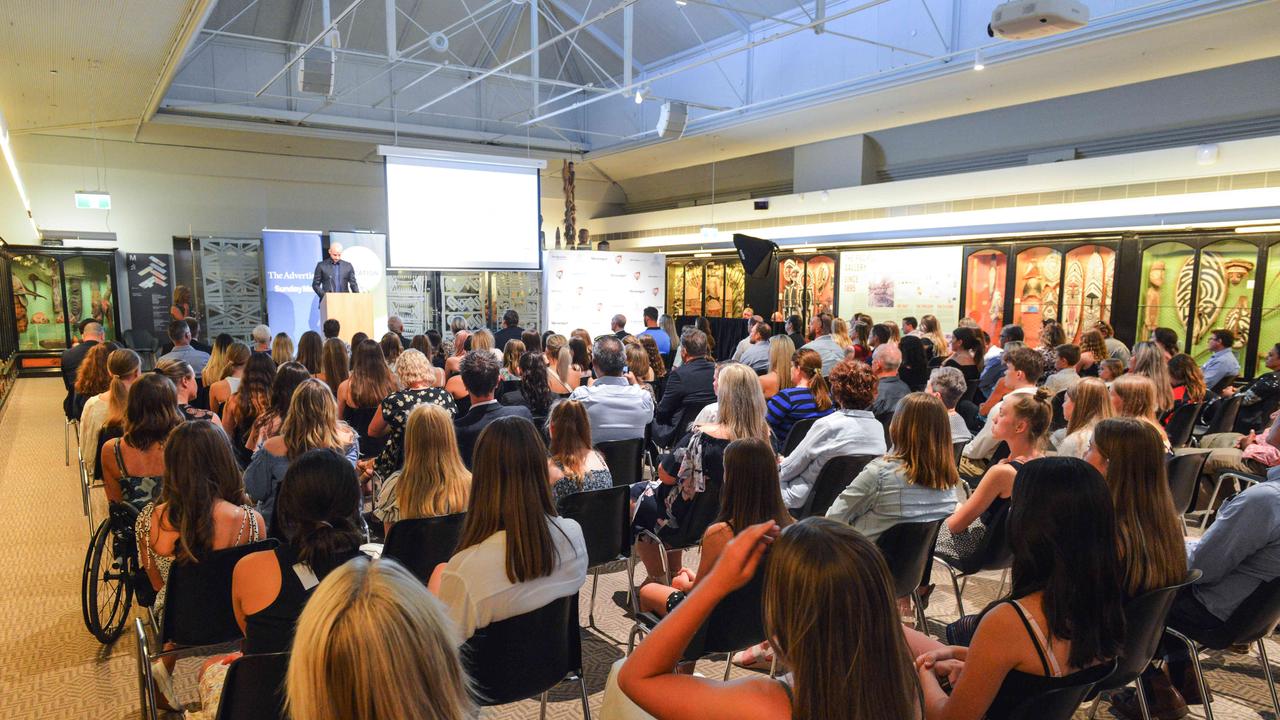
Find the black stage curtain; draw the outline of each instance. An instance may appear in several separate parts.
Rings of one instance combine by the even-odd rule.
[[[746,320],[739,318],[706,318],[710,326],[715,345],[714,352],[715,359],[719,361],[731,359],[738,343],[748,335],[747,328],[748,324]],[[685,327],[693,325],[697,316],[678,316],[676,320],[677,332],[683,332]]]

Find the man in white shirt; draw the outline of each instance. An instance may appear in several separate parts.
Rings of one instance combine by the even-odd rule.
[[[654,400],[652,394],[643,386],[631,384],[623,375],[625,367],[625,352],[621,340],[611,336],[602,336],[593,344],[592,363],[597,377],[590,386],[580,386],[571,393],[570,399],[582,402],[586,409],[590,422],[593,443],[643,438],[646,427],[654,418]]]
[[[763,322],[763,317],[754,315],[747,318],[748,324],[747,336],[739,341],[735,349],[732,359],[741,362],[741,358],[744,352],[755,342],[753,334],[756,327],[759,323]]]
[[[762,321],[756,323],[748,339],[752,342],[741,354],[738,361],[749,366],[758,373],[766,373],[769,369],[769,356],[770,340],[772,332],[772,325]]]
[[[1039,353],[1029,348],[1022,347],[1004,352],[1003,360],[1005,367],[1005,374],[1001,381],[1008,390],[1005,396],[1023,394],[1035,394],[1036,384],[1043,371],[1043,359]],[[999,415],[1003,399],[992,408],[983,428],[972,439],[963,451],[963,456],[971,460],[989,460],[1000,443],[991,436],[992,419]]]
[[[1081,352],[1079,346],[1072,344],[1063,344],[1055,348],[1056,357],[1055,366],[1055,372],[1047,378],[1044,384],[1046,388],[1055,394],[1071,389],[1082,380],[1075,369],[1079,362]]]
[[[810,329],[815,339],[802,346],[802,349],[811,349],[818,353],[822,359],[823,375],[829,375],[833,367],[844,359],[845,351],[834,339],[831,335],[833,321],[831,316],[826,314],[820,314],[814,316],[810,324]]]
[[[933,369],[926,387],[926,392],[939,398],[947,409],[953,444],[970,441],[973,435],[964,420],[954,409],[967,390],[967,383],[962,372],[957,368],[949,366]]]

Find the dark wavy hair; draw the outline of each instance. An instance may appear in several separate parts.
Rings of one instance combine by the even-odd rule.
[[[843,409],[864,410],[868,409],[874,401],[878,387],[876,377],[867,365],[857,361],[847,359],[833,366],[828,378],[832,394],[837,404]]]
[[[153,373],[147,373],[132,384],[128,392],[125,416],[123,441],[132,447],[144,451],[165,440],[174,428],[184,423],[184,418],[178,410],[176,390],[172,382],[165,376]]]
[[[331,449],[313,449],[301,454],[291,462],[282,481],[275,517],[278,528],[291,547],[297,551],[299,561],[307,564],[318,578],[322,578],[349,558],[363,542],[360,518],[360,487],[354,468],[344,456]]]
[[[520,392],[532,414],[537,415],[545,415],[557,397],[550,389],[547,365],[544,355],[540,352],[526,352],[520,357],[519,366],[521,373]]]

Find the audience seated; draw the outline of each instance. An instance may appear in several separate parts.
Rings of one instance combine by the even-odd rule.
[[[514,340],[520,341],[525,330],[519,325],[520,321],[519,314],[514,310],[509,309],[504,312],[502,319],[502,328],[494,334],[494,345],[498,348],[505,348],[508,342]]]
[[[754,324],[747,339],[749,343],[742,351],[741,355],[735,358],[740,362],[750,367],[758,373],[762,374],[769,369],[769,341],[772,335],[772,327],[762,319]]]
[[[268,406],[264,412],[260,413],[248,435],[244,448],[252,453],[268,438],[278,434],[287,416],[293,392],[301,382],[311,377],[305,367],[298,361],[284,364],[278,369],[270,389]]]
[[[263,324],[259,324],[252,329],[250,337],[253,344],[252,351],[256,353],[271,355],[271,348],[272,334],[269,326]]]
[[[141,375],[141,358],[131,349],[121,348],[111,352],[107,360],[107,369],[111,379],[108,390],[87,400],[81,413],[79,433],[81,454],[84,460],[87,472],[96,479],[101,479],[100,451],[105,440],[120,436],[123,432],[128,391],[130,387]]]
[[[1114,337],[1115,333],[1113,328],[1108,322],[1100,320],[1094,324],[1094,328],[1103,336],[1107,353],[1107,357],[1117,359],[1126,365],[1130,357],[1130,352],[1127,346],[1121,341]]]
[[[578,400],[568,400],[557,404],[551,412],[548,427],[550,442],[549,473],[553,503],[558,505],[560,500],[572,493],[605,489],[613,486],[612,474],[604,458],[593,446],[593,431],[586,406]]]
[[[1161,417],[1162,424],[1167,424],[1174,410],[1186,404],[1196,404],[1205,402],[1209,393],[1209,387],[1201,370],[1192,357],[1184,353],[1180,353],[1173,356],[1168,363],[1169,374],[1172,385],[1173,407]]]
[[[482,348],[469,351],[460,365],[460,374],[469,398],[468,411],[454,420],[459,448],[464,465],[471,469],[474,449],[478,439],[484,429],[495,420],[505,417],[521,417],[532,422],[532,416],[528,408],[521,406],[503,406],[493,397],[499,383],[499,361],[489,349]]]
[[[316,589],[299,618],[286,681],[288,714],[294,720],[417,718],[440,720],[465,720],[476,716],[453,629],[443,606],[424,589],[420,581],[392,560],[355,558],[334,570]]]
[[[911,393],[904,398],[890,425],[892,451],[868,464],[837,497],[825,516],[849,524],[873,543],[885,531],[899,523],[941,520],[952,514],[956,505],[955,486],[959,481],[951,440],[951,430],[945,406],[939,399],[924,393]]]
[[[352,368],[350,376],[338,386],[337,400],[342,419],[356,432],[360,439],[360,458],[374,457],[381,452],[385,441],[370,434],[370,425],[383,400],[399,389],[397,381],[387,364],[383,348],[371,340],[366,340],[352,349]]]
[[[896,345],[891,343],[880,343],[873,352],[871,370],[877,379],[876,398],[869,410],[877,417],[892,415],[903,398],[910,393],[910,389],[897,373],[901,364],[901,354]]]
[[[183,360],[187,362],[199,373],[203,370],[210,357],[209,353],[197,349],[191,346],[192,334],[186,320],[173,320],[168,327],[168,336],[174,345],[171,351],[161,356],[158,360],[173,359]]]
[[[261,353],[251,353],[236,393],[230,396],[221,415],[224,429],[230,437],[238,459],[242,466],[246,466],[256,448],[247,444],[256,422],[266,410],[270,402],[271,388],[276,376],[276,368],[269,355]]]
[[[810,323],[809,330],[814,339],[809,342],[802,344],[802,348],[817,351],[823,361],[822,374],[829,376],[834,366],[845,358],[845,349],[840,346],[831,335],[833,320],[831,316],[824,313],[815,315]]]
[[[959,369],[963,374],[967,387],[965,399],[971,401],[976,394],[983,367],[985,349],[978,333],[974,328],[960,326],[953,331],[949,347],[951,354],[941,365]]]
[[[642,337],[647,336],[652,338],[659,354],[666,355],[671,352],[672,338],[658,324],[659,314],[657,308],[651,306],[644,308],[643,319],[645,330],[641,332]]]
[[[791,429],[797,421],[813,418],[820,418],[829,415],[834,409],[830,388],[821,373],[821,357],[814,350],[801,350],[793,353],[789,361],[788,386],[767,399],[767,417],[776,448],[782,448]],[[782,335],[778,340],[780,346],[789,343],[789,339]]]
[[[988,402],[999,397],[987,412],[987,422],[964,449],[963,456],[972,461],[979,461],[991,458],[1000,441],[992,437],[994,419],[1000,415],[1000,409],[1005,401],[1020,395],[1036,395],[1036,384],[1043,371],[1043,363],[1039,353],[1029,348],[1021,347],[1010,350],[1006,349],[1002,357],[1006,370]]]
[[[403,466],[385,478],[373,514],[384,523],[385,532],[389,533],[393,524],[402,519],[427,518],[464,512],[467,506],[472,476],[463,464],[458,449],[451,412],[439,405],[425,401],[409,411],[403,434]]]
[[[223,370],[226,363],[226,352],[234,341],[233,337],[227,333],[221,333],[215,339],[209,361],[200,375],[202,385],[209,388],[223,376]]]
[[[781,391],[793,387],[793,358],[797,352],[796,347],[788,335],[773,335],[769,342],[769,361],[768,372],[760,376],[760,383],[766,400],[771,399]],[[818,372],[821,372],[821,363],[819,357]]]
[[[623,343],[615,337],[603,336],[596,341],[592,353],[592,360],[596,378],[590,385],[576,388],[569,397],[583,405],[591,421],[591,435],[596,443],[643,438],[648,425],[654,418],[654,395],[641,385],[632,384],[623,375],[626,364]]]
[[[1084,459],[1090,443],[1096,423],[1113,416],[1113,410],[1108,389],[1103,381],[1097,378],[1083,378],[1065,393],[1063,404],[1063,413],[1068,423],[1066,427],[1051,433],[1051,443],[1059,455],[1074,457]]]
[[[590,340],[575,335],[569,338],[567,346],[571,360],[567,382],[570,387],[575,388],[588,384],[591,378],[592,360],[590,348],[591,344]]]
[[[312,449],[330,449],[345,455],[354,466],[358,458],[358,438],[348,425],[338,419],[335,399],[325,384],[313,377],[301,382],[293,393],[288,414],[278,435],[269,437],[254,454],[252,461],[244,473],[244,485],[266,522],[272,537],[282,537],[279,524],[275,521],[274,512],[281,484],[291,461]]]
[[[689,717],[690,708],[715,708],[718,716],[747,720],[787,718],[914,718],[919,716],[919,689],[899,624],[888,569],[877,547],[847,526],[821,518],[811,518],[789,526],[770,546],[768,541],[779,532],[772,520],[743,529],[726,545],[713,569],[672,613],[658,625],[623,663],[617,677],[620,689],[643,710],[662,720]],[[753,578],[766,549],[771,556],[764,591],[764,623],[766,635],[775,640],[780,661],[791,671],[788,678],[774,679],[761,675],[724,683],[672,672],[687,645],[721,600]]]
[[[713,384],[715,367],[709,358],[708,337],[705,333],[695,328],[686,328],[681,336],[679,356],[683,359],[683,363],[669,374],[663,396],[653,413],[656,424],[655,438],[663,445],[671,445],[683,436],[691,419],[705,406],[717,399]]]
[[[829,376],[832,397],[839,410],[816,421],[793,452],[781,460],[779,471],[784,502],[789,509],[801,509],[823,468],[832,457],[854,455],[882,455],[887,451],[884,430],[870,410],[876,395],[876,380],[870,369],[864,364],[851,360],[845,360],[835,366]]]
[[[832,330],[831,334],[832,338],[845,352],[847,357],[849,352],[855,345],[854,339],[850,337],[850,327],[847,321],[838,317],[832,317]]]
[[[1207,388],[1212,392],[1218,392],[1220,386],[1239,376],[1241,372],[1241,367],[1234,350],[1235,336],[1230,330],[1218,328],[1211,331],[1208,340],[1208,348],[1211,355],[1202,366],[1203,380]]]
[[[321,372],[322,366],[323,342],[318,333],[314,331],[308,331],[303,333],[298,342],[295,360],[304,366],[310,374],[314,376]]]
[[[1056,371],[1057,363],[1057,347],[1067,342],[1066,334],[1061,324],[1053,320],[1044,320],[1039,336],[1039,346],[1036,352],[1041,356],[1044,376],[1046,378]]]
[[[210,409],[219,414],[224,414],[224,406],[232,396],[238,393],[247,363],[251,355],[251,351],[247,345],[239,342],[232,342],[223,352],[220,362],[220,369],[213,383],[209,385],[209,401]]]
[[[294,346],[292,338],[286,332],[279,332],[274,336],[271,346],[271,356],[273,361],[279,366],[294,360]]]
[[[1280,407],[1280,342],[1268,349],[1264,361],[1265,368],[1270,371],[1257,377],[1240,391],[1241,400],[1234,431],[1244,434],[1254,431],[1260,431],[1268,425],[1271,417]],[[1228,386],[1221,391],[1223,397],[1231,397],[1237,393],[1235,386]]]
[[[437,378],[431,364],[423,354],[412,349],[402,353],[397,364],[399,379],[405,389],[394,392],[383,399],[369,425],[369,432],[372,437],[386,437],[386,442],[381,452],[372,464],[366,462],[364,466],[385,480],[403,464],[403,436],[409,415],[416,406],[424,403],[437,405],[448,411],[451,417],[456,414],[456,405],[450,395],[441,388],[433,385]]]
[[[470,333],[465,330],[459,330],[455,332],[453,339],[453,354],[446,359],[444,368],[446,373],[446,376],[450,378],[459,372],[459,365],[463,356],[466,354],[470,341]]]
[[[1110,397],[1114,416],[1137,418],[1149,423],[1159,431],[1164,440],[1166,451],[1172,452],[1163,425],[1159,424],[1156,404],[1157,393],[1155,385],[1148,377],[1133,373],[1128,373],[1115,380],[1110,387]]]
[[[197,396],[198,388],[194,371],[187,362],[179,360],[166,360],[160,362],[153,371],[171,380],[175,387],[178,407],[185,420],[189,421],[200,420],[208,420],[221,428],[221,421],[217,414],[210,410],[192,407],[189,403]]]
[[[627,321],[625,316],[621,314],[616,314],[611,318],[610,325],[610,331],[617,339],[621,340],[626,337],[631,335],[624,329]]]
[[[551,389],[551,381],[554,376],[549,374],[544,354],[538,352],[525,352],[519,360],[520,383],[518,388],[507,392],[499,399],[502,405],[511,406],[519,405],[528,409],[536,426],[540,431],[544,428],[552,406],[558,401],[560,397]]]
[[[1114,658],[1121,648],[1125,633],[1121,568],[1115,543],[1116,529],[1110,494],[1100,474],[1077,458],[1044,458],[1028,462],[1018,473],[1009,521],[1013,557],[1011,595],[988,606],[979,618],[969,647],[944,646],[912,629],[904,629],[916,660],[927,720],[1003,720],[1027,700],[1048,691],[1101,676],[1095,666]],[[944,692],[940,680],[949,679],[953,691]]]
[[[393,366],[403,349],[402,338],[397,333],[388,332],[383,335],[377,343],[382,353],[384,365],[389,367]],[[354,352],[356,345],[354,342],[352,348],[352,356],[351,360],[353,368],[355,363]]]
[[[666,364],[654,338],[643,333],[637,336],[641,346],[647,354],[648,364],[652,377],[651,382],[661,381],[667,376],[667,372]]]
[[[330,338],[322,345],[321,370],[312,376],[327,384],[336,398],[338,387],[349,377],[350,367],[350,360],[347,345],[342,341],[336,338]],[[359,345],[359,341],[355,345]]]
[[[967,384],[961,370],[953,367],[940,367],[931,371],[924,391],[940,399],[947,411],[952,443],[968,442],[972,438],[972,434],[965,419],[956,412],[957,405],[966,392]]]
[[[520,339],[508,341],[502,349],[500,373],[500,383],[518,383],[520,379],[519,360],[525,353],[525,345]]]
[[[1054,394],[1066,391],[1075,386],[1081,379],[1076,368],[1080,362],[1080,348],[1076,345],[1067,343],[1059,345],[1055,348],[1053,372],[1045,380],[1044,387]]]
[[[74,419],[80,416],[74,400],[77,394],[83,396],[87,394],[76,391],[76,384],[81,364],[94,346],[105,342],[105,334],[102,324],[93,320],[81,321],[79,328],[81,337],[79,342],[61,353],[59,365],[67,396],[64,402],[64,410],[66,417]]]
[[[925,390],[930,374],[928,354],[922,340],[918,336],[908,335],[903,337],[898,345],[902,360],[899,370],[899,377],[908,387],[911,392],[919,392]]]
[[[1041,389],[1030,394],[1020,393],[1006,398],[988,425],[992,442],[1006,442],[1009,451],[1007,459],[989,467],[973,492],[941,526],[936,551],[945,558],[963,559],[973,553],[986,533],[988,525],[1009,502],[1015,488],[1015,478],[1024,464],[1043,455],[1041,444],[1049,430],[1052,419],[1048,391]],[[1011,365],[1008,372],[1022,374]]]
[[[921,338],[932,348],[933,356],[939,358],[946,358],[950,353],[950,345],[941,329],[941,325],[937,317],[932,314],[921,315],[919,329]]]
[[[74,380],[64,405],[64,410],[69,418],[78,419],[83,415],[84,408],[90,399],[106,392],[110,389],[111,375],[108,369],[108,360],[111,353],[122,346],[113,342],[94,342],[88,349],[79,363]]]
[[[1082,332],[1080,346],[1081,359],[1077,366],[1077,372],[1082,377],[1097,377],[1101,361],[1107,359],[1109,356],[1102,333],[1095,329]]]
[[[1169,373],[1168,362],[1177,352],[1168,353],[1162,346],[1152,342],[1139,342],[1134,346],[1129,365],[1129,375],[1143,376],[1151,380],[1155,394],[1153,410],[1153,417],[1158,418],[1172,410],[1174,406],[1174,398],[1171,377]]]
[[[997,383],[1003,376],[1006,368],[1003,359],[1004,352],[1023,346],[1024,330],[1020,325],[1010,325],[1003,326],[999,334],[998,344],[992,346],[984,356],[984,364],[978,383],[978,390],[974,397],[975,401],[985,400],[992,395]]]
[[[162,375],[149,374],[135,381],[128,391],[122,437],[111,439],[103,446],[99,460],[102,466],[103,485],[107,499],[112,502],[126,502],[140,510],[160,494],[165,467],[165,441],[171,430],[185,422],[178,409],[176,393],[172,383]]]
[[[486,625],[535,610],[558,598],[575,594],[585,581],[588,559],[581,528],[576,521],[560,518],[551,499],[546,449],[533,425],[526,417],[504,416],[487,423],[476,442],[471,489],[467,514],[455,554],[434,571],[428,587],[442,600],[455,624],[455,642],[460,644]],[[464,375],[474,357],[470,353],[463,363]],[[484,350],[472,353],[492,358]]]

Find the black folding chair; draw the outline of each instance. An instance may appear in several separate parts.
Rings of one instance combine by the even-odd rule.
[[[589,701],[582,670],[578,594],[553,601],[534,611],[493,623],[478,630],[462,647],[462,659],[472,683],[473,698],[481,706],[502,705],[541,695],[541,718],[546,716],[547,691],[564,681],[576,681],[579,685],[584,718],[590,720]]]
[[[642,467],[645,444],[644,438],[603,442],[595,444],[595,449],[603,455],[612,477],[613,486],[628,486],[642,479]]]
[[[1213,415],[1207,426],[1196,429],[1200,432],[1192,432],[1197,440],[1202,436],[1218,433],[1232,432],[1236,421],[1243,398],[1239,393],[1228,398],[1216,402],[1213,406],[1214,410]]]
[[[284,685],[290,656],[285,652],[242,656],[233,661],[227,670],[222,693],[215,720],[283,720],[287,717],[284,710],[285,694]]]
[[[1280,619],[1280,577],[1262,584],[1250,594],[1222,625],[1207,632],[1192,632],[1184,633],[1171,627],[1166,628],[1166,632],[1184,643],[1188,649],[1202,696],[1206,719],[1213,720],[1209,689],[1199,661],[1199,652],[1203,649],[1224,650],[1236,645],[1256,644],[1263,671],[1271,697],[1276,716],[1280,718],[1280,703],[1265,647],[1264,640],[1271,635]]]
[[[1113,660],[1073,674],[1076,680],[1072,685],[1056,688],[1037,696],[1026,699],[1009,715],[1010,720],[1070,720],[1085,698],[1098,681],[1113,672],[1117,662]]]
[[[790,429],[786,437],[783,447],[781,455],[785,457],[790,455],[797,448],[814,424],[820,418],[807,418],[795,422]]]
[[[953,451],[954,459],[957,465],[958,466],[962,458],[964,449],[967,445],[969,441],[953,442]]]
[[[868,463],[878,457],[873,455],[850,455],[830,458],[819,473],[799,515],[801,519],[813,516],[824,516],[839,495],[865,467]]]
[[[383,547],[383,556],[395,559],[424,583],[428,582],[436,566],[447,561],[454,553],[465,518],[465,512],[438,517],[406,519],[394,523]]]
[[[594,622],[594,607],[600,574],[606,565],[628,559],[631,550],[630,491],[629,486],[616,486],[610,489],[575,493],[561,499],[558,505],[558,511],[561,516],[575,521],[580,525],[587,550],[589,567],[592,577],[592,585],[589,608],[589,628],[605,634]]]
[[[918,629],[923,633],[927,629],[923,606],[917,592],[930,559],[942,521],[899,523],[888,529],[877,538],[876,543],[885,559],[893,578],[895,598],[910,597],[914,605]]]
[[[996,512],[974,552],[965,558],[951,558],[935,553],[933,558],[947,569],[953,583],[959,616],[965,617],[962,595],[968,577],[979,572],[990,570],[1006,570],[1011,567],[1013,558],[1008,539],[1008,527],[1009,505]],[[1003,576],[1001,586],[1005,585]]]
[[[1066,428],[1068,424],[1068,420],[1065,416],[1065,411],[1064,407],[1065,403],[1066,391],[1064,390],[1055,394],[1051,401],[1052,418],[1051,423],[1051,430]]]
[[[1186,526],[1185,515],[1193,510],[1201,473],[1209,455],[1209,451],[1184,451],[1168,458],[1166,462],[1167,477],[1175,508]]]
[[[1174,409],[1166,424],[1166,431],[1170,444],[1174,448],[1185,447],[1191,440],[1197,421],[1204,406],[1200,403],[1188,403]]]
[[[1088,718],[1092,719],[1104,694],[1123,688],[1137,680],[1155,655],[1163,635],[1167,617],[1179,591],[1199,579],[1202,573],[1198,570],[1192,570],[1183,582],[1170,586],[1149,591],[1129,601],[1124,608],[1126,622],[1124,643],[1112,672],[1098,682],[1090,693],[1094,700]],[[1145,720],[1150,720],[1147,697],[1141,682],[1137,682],[1138,702]]]

